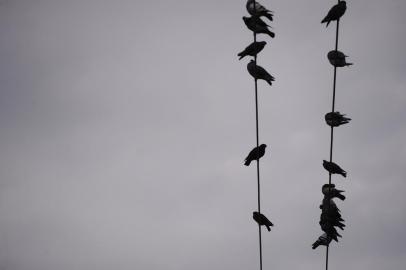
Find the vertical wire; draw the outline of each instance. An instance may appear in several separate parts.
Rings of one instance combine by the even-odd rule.
[[[333,90],[332,105],[332,113],[334,113],[335,109],[335,104],[336,88],[337,72],[337,68],[334,64]],[[335,127],[331,126],[330,147],[330,162],[332,162],[333,154],[333,146],[334,132],[334,128]],[[338,18],[336,25],[336,32],[335,47],[335,51],[339,50],[338,49],[339,26],[339,22],[340,20]],[[326,250],[326,264],[325,266],[326,270],[328,270],[329,254],[329,245],[327,245]],[[329,190],[331,187],[331,181],[332,175],[329,171]],[[330,198],[328,203],[330,208]],[[340,0],[338,0],[339,4]]]
[[[257,150],[259,147],[259,124],[258,103],[258,88],[257,79],[254,78],[255,86],[255,98],[256,120],[256,144]],[[259,151],[256,152],[258,153],[257,160],[257,192],[258,194],[257,198],[258,208],[258,212],[261,213],[260,198],[260,176],[259,155]],[[260,270],[262,270],[262,235],[261,226],[262,225],[258,224],[259,240],[259,252],[260,266]],[[256,1],[253,1],[253,5],[254,13],[255,15],[256,7]],[[257,55],[254,56],[254,62],[256,66],[257,64]],[[253,36],[254,38],[254,42],[256,42],[256,34],[254,30]]]

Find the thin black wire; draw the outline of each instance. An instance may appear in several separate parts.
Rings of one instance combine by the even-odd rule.
[[[336,88],[337,72],[337,68],[334,64],[334,69],[333,88],[332,107],[332,111],[334,114],[335,108],[335,104]],[[330,147],[330,162],[332,162],[333,152],[334,129],[334,128],[335,127],[331,126]],[[340,20],[338,18],[336,25],[336,32],[335,47],[335,51],[339,50],[338,49],[339,29],[339,22]],[[329,245],[327,245],[326,250],[326,270],[328,270],[329,254]],[[329,189],[331,186],[331,181],[332,175],[329,171]],[[330,199],[329,201],[329,208],[330,206]],[[339,4],[340,0],[338,0]]]
[[[257,79],[254,79],[255,83],[255,98],[256,118],[256,146],[258,150],[259,148],[259,124],[258,103],[258,88]],[[258,152],[257,163],[257,179],[258,205],[258,212],[261,213],[260,196],[260,176],[259,155],[259,151],[256,152]],[[259,245],[260,265],[260,270],[262,270],[262,237],[261,226],[262,225],[258,224],[259,236]],[[255,56],[254,59],[255,65],[257,65],[257,56]],[[256,35],[254,32],[254,42],[256,42]]]
[[[256,119],[256,146],[258,150],[259,148],[259,124],[258,103],[258,90],[257,79],[254,78],[255,86],[255,97]],[[256,152],[258,152],[257,161],[257,189],[258,197],[257,195],[258,201],[258,212],[261,213],[260,198],[260,176],[259,155],[259,151]],[[259,240],[259,252],[260,266],[260,270],[262,270],[262,235],[261,226],[262,225],[258,224]],[[253,2],[253,8],[255,13],[256,7],[256,1]],[[257,55],[254,56],[254,62],[256,66],[257,64]],[[254,32],[253,34],[254,38],[254,42],[256,42],[256,33]]]

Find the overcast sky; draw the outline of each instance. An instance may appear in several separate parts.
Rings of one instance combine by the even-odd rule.
[[[255,144],[255,119],[253,81],[245,69],[249,58],[238,61],[237,54],[252,41],[252,34],[246,28],[241,18],[246,15],[245,0],[147,0],[0,0],[0,270],[79,270],[144,269],[187,270],[258,269],[258,227],[251,217],[256,207],[256,168],[243,166],[243,160]],[[406,52],[406,0],[360,0],[347,2],[347,11],[341,22],[339,47],[355,65],[338,70],[336,109],[353,119],[349,124],[336,129],[333,159],[348,172],[348,178],[333,176],[333,182],[346,191],[347,200],[337,202],[347,225],[339,244],[331,244],[330,269],[403,269],[406,264],[406,143]],[[325,248],[311,249],[311,245],[322,232],[318,223],[320,214],[321,186],[328,181],[328,175],[322,166],[322,159],[328,159],[330,129],[324,122],[324,114],[330,110],[333,72],[325,55],[334,48],[335,23],[327,27],[319,23],[336,0],[263,0],[259,2],[275,12],[273,27],[277,38],[258,37],[268,43],[257,62],[277,78],[272,87],[259,81],[260,115],[260,142],[269,145],[261,163],[262,211],[275,225],[271,233],[263,230],[264,269],[324,269]]]

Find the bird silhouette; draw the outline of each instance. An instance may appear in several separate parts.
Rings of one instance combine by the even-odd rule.
[[[332,239],[331,237],[330,237],[325,233],[319,237],[312,245],[312,249],[316,249],[317,247],[321,245],[328,246],[330,243]]]
[[[249,14],[253,16],[259,16],[257,17],[263,16],[267,18],[271,21],[273,21],[273,12],[269,10],[262,5],[258,2],[254,0],[248,0],[246,4],[246,8]]]
[[[343,190],[339,190],[335,189],[335,185],[333,184],[324,184],[322,187],[322,192],[326,197],[331,198],[338,198],[343,201],[344,201],[346,197],[345,196],[341,194],[341,193],[345,192]]]
[[[325,115],[325,120],[327,124],[328,125],[332,127],[337,127],[341,125],[349,123],[352,120],[349,118],[345,116],[347,115],[341,113],[337,111],[338,112],[330,112]]]
[[[343,67],[353,65],[353,63],[347,63],[346,60],[347,56],[342,52],[337,50],[331,50],[327,55],[328,59],[331,64],[332,65],[336,67]]]
[[[269,85],[272,85],[272,81],[276,80],[275,79],[273,76],[268,73],[265,69],[260,66],[256,65],[255,61],[253,60],[251,60],[247,65],[247,69],[250,75],[254,77],[254,78],[258,80],[259,79],[265,80]]]
[[[273,226],[273,223],[265,216],[261,213],[257,212],[253,212],[253,219],[261,226],[266,226],[267,230],[270,231],[271,231],[271,228],[269,227]]]
[[[257,34],[266,34],[273,38],[275,37],[275,34],[271,31],[268,28],[268,26],[260,17],[256,16],[252,16],[250,17],[243,17],[243,20],[247,27],[252,31]]]
[[[322,23],[327,23],[326,26],[327,27],[331,21],[337,20],[340,19],[341,16],[343,16],[346,10],[346,2],[344,1],[340,1],[339,3],[335,5],[331,8],[326,16],[321,22]]]
[[[256,147],[250,151],[250,152],[246,158],[245,161],[244,165],[249,166],[251,162],[251,161],[255,160],[259,160],[263,155],[264,157],[265,152],[266,144],[261,144],[260,146]]]
[[[258,53],[262,51],[266,44],[266,42],[265,41],[261,41],[259,42],[254,42],[252,43],[242,51],[243,52],[238,53],[239,59],[240,60],[247,55],[255,57]]]
[[[323,166],[329,173],[334,174],[339,174],[343,176],[344,177],[346,177],[347,173],[347,172],[343,170],[340,166],[332,162],[329,162],[325,160],[323,160]]]

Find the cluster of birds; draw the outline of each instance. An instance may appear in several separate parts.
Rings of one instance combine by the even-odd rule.
[[[276,34],[269,29],[270,26],[261,18],[263,17],[267,18],[269,21],[273,21],[273,12],[269,10],[258,2],[254,0],[248,0],[246,4],[246,8],[248,12],[251,16],[242,18],[246,26],[250,30],[255,34],[264,34],[268,35],[273,39]],[[256,60],[256,56],[263,50],[267,43],[264,41],[255,41],[238,54],[240,60],[246,56],[250,56],[254,57],[247,65],[247,69],[250,75],[256,80],[262,80],[266,81],[270,86],[275,79],[271,74],[270,74],[261,66],[257,65]]]
[[[256,41],[257,34],[264,34],[274,38],[276,34],[270,30],[269,25],[261,18],[265,18],[270,21],[273,21],[273,12],[269,10],[258,2],[254,0],[248,0],[246,4],[246,8],[251,17],[242,17],[246,27],[254,33],[254,41],[242,51],[238,53],[239,61],[245,57],[253,57],[247,65],[248,73],[256,80],[265,80],[270,86],[275,79],[275,78],[262,67],[257,64],[256,59],[258,54],[263,50],[267,43],[264,41]],[[262,144],[250,151],[244,162],[244,165],[249,166],[253,160],[258,160],[265,155],[266,144]],[[265,226],[269,232],[273,224],[266,216],[259,212],[253,212],[253,219],[261,226]]]
[[[336,189],[334,184],[326,184],[322,186],[322,192],[324,196],[320,209],[322,210],[319,223],[321,228],[324,233],[312,244],[312,248],[316,249],[319,245],[328,246],[333,239],[338,243],[338,238],[341,237],[336,228],[344,230],[345,225],[339,209],[333,199],[337,198],[344,201],[346,197],[342,193],[345,191]],[[338,21],[344,14],[347,7],[345,1],[339,1],[339,3],[333,6],[321,23],[326,23],[326,27],[333,21]],[[326,113],[325,118],[326,123],[332,128],[340,126],[349,123],[351,119],[337,111]],[[337,50],[328,52],[327,57],[330,63],[335,68],[349,66],[353,64],[346,61],[347,56],[342,52]],[[323,160],[323,166],[325,170],[327,170],[330,175],[334,174],[338,174],[344,177],[347,177],[347,172],[334,162]]]
[[[343,201],[347,198],[342,194],[345,191],[336,189],[334,184],[326,184],[322,186],[322,192],[324,196],[320,209],[322,210],[319,223],[324,234],[322,235],[313,243],[312,248],[315,249],[320,245],[328,246],[332,240],[338,241],[338,237],[342,237],[337,231],[336,227],[342,230],[344,230],[345,225],[341,215],[340,211],[333,200],[335,197]]]

